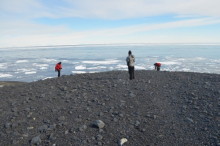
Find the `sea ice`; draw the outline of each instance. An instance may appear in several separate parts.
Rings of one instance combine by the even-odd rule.
[[[0,74],[0,78],[11,77],[14,75],[8,74]]]
[[[81,65],[80,66],[76,66],[75,69],[78,70],[82,70],[86,69],[86,67]]]

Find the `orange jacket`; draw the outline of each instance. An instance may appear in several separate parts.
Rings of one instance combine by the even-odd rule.
[[[57,62],[55,69],[56,70],[60,71],[62,69],[62,65],[58,63]]]

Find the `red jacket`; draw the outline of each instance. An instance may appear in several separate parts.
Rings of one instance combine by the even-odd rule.
[[[56,70],[60,71],[62,69],[62,65],[58,63],[57,62],[55,69]]]
[[[161,67],[161,63],[157,63],[156,62],[157,66]]]

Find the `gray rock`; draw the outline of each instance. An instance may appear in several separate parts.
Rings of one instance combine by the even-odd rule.
[[[41,98],[45,98],[45,94],[42,94],[38,97]]]
[[[100,120],[96,120],[94,124],[94,126],[96,126],[98,128],[103,128],[105,126],[104,122]]]
[[[122,139],[118,141],[118,145],[121,146],[128,141],[126,138],[122,138]]]
[[[17,112],[17,108],[15,107],[10,110],[13,112]]]
[[[96,139],[100,141],[101,140],[103,139],[103,136],[101,135],[97,135]]]
[[[116,118],[113,119],[114,122],[118,122],[118,119]]]
[[[188,117],[185,119],[185,121],[190,123],[194,123],[193,119],[192,119]]]
[[[78,137],[74,136],[73,135],[72,140],[77,140],[77,138]]]
[[[41,136],[37,136],[33,138],[32,137],[31,144],[32,145],[39,145],[42,141],[40,137]]]
[[[121,118],[125,116],[123,114],[119,114],[119,118],[120,116]]]
[[[12,141],[12,145],[18,145],[19,141],[14,139]]]
[[[61,90],[63,91],[67,91],[67,87],[62,87]]]
[[[102,144],[100,141],[96,144],[99,146],[103,145]]]
[[[129,96],[132,97],[136,97],[136,95],[132,93],[130,93]]]
[[[6,123],[4,127],[7,128],[9,128],[11,124],[10,123]]]
[[[135,121],[135,125],[134,123],[135,127],[135,128],[139,128],[140,122],[139,121]]]
[[[44,125],[38,128],[39,132],[42,132],[40,133],[45,132],[46,132],[48,128],[48,126],[46,125]]]
[[[30,108],[25,108],[25,111],[30,112]]]
[[[11,125],[12,129],[14,129],[18,127],[18,124],[15,123]]]
[[[69,134],[69,130],[65,130],[64,134],[66,135]]]
[[[66,117],[62,116],[57,119],[60,121],[64,121],[66,119],[64,118]]]
[[[87,128],[87,126],[85,125],[83,125],[79,127],[78,130],[81,131],[81,132],[86,130]]]

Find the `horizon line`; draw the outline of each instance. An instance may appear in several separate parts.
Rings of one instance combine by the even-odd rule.
[[[101,43],[99,44],[78,44],[62,45],[41,45],[25,46],[16,46],[0,47],[0,49],[13,48],[29,48],[34,47],[41,48],[45,47],[46,48],[55,47],[59,47],[63,46],[70,47],[75,46],[75,47],[92,46],[125,46],[140,45],[144,45],[142,46],[147,45],[220,45],[220,43],[108,43],[110,44],[105,43]]]

